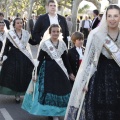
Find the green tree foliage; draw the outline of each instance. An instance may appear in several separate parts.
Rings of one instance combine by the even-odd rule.
[[[78,10],[78,13],[86,13],[86,11],[91,7],[88,5],[86,5],[84,6]]]
[[[9,12],[9,16],[14,16],[18,13],[22,15],[23,15],[24,11],[28,11],[29,5],[30,7],[29,0],[0,0],[0,11],[5,12],[6,12],[6,5],[8,5]],[[44,8],[45,4],[44,1],[46,0],[35,0],[33,7],[33,13],[40,14],[46,13],[45,12],[45,6]]]
[[[38,16],[40,14],[44,14],[46,12],[45,7],[45,0],[36,0],[33,6],[33,12],[37,14]]]

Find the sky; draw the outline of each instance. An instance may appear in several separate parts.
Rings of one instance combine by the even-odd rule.
[[[84,2],[83,0],[80,4],[80,8],[81,8],[85,5],[88,4],[90,7],[91,12],[92,10],[96,9],[96,8],[93,3],[89,2],[84,0]],[[103,13],[105,9],[108,5],[108,0],[101,0],[101,12],[99,13]],[[66,9],[65,10],[65,14],[68,14],[68,10],[70,14],[70,10]],[[120,0],[119,0],[119,4],[120,4]]]
[[[119,0],[118,4],[120,5],[120,0]]]
[[[90,10],[93,10],[97,8],[90,2],[83,1],[80,3],[80,7],[82,7],[86,4],[88,4],[90,6]],[[102,0],[101,3],[102,7],[101,5],[101,12],[103,12],[105,8],[108,4],[108,0]]]

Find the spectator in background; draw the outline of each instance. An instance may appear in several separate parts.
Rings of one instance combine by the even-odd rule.
[[[83,16],[80,16],[79,28],[80,32],[82,32],[82,26]]]
[[[34,16],[33,15],[29,21],[29,26],[30,32],[32,35],[34,26],[34,21],[33,20]]]
[[[66,19],[68,15],[66,13],[65,17]]]
[[[73,24],[70,16],[67,16],[66,18],[67,26],[68,24],[69,35],[71,35],[72,29]]]
[[[85,39],[87,39],[91,26],[91,24],[92,24],[88,18],[88,16],[85,16],[85,20],[82,21],[82,29],[84,36]]]
[[[42,39],[43,36],[45,31],[47,30],[49,26],[53,24],[57,24],[60,25],[61,29],[62,27],[63,39],[67,46],[68,46],[68,41],[67,37],[69,36],[69,33],[67,24],[66,19],[62,16],[58,14],[57,13],[57,5],[58,7],[57,2],[56,0],[49,0],[47,3],[47,7],[48,13],[40,16],[37,21],[34,28],[33,32],[33,36],[37,44],[39,44]]]
[[[97,27],[100,21],[98,17],[99,13],[99,11],[97,10],[93,10],[93,14],[94,18],[92,22],[92,27],[91,28],[93,29]]]
[[[103,14],[99,14],[98,19],[99,17],[100,22],[97,24],[99,25],[101,21]]]
[[[90,16],[88,18],[91,23],[92,23],[92,20]]]
[[[10,29],[10,22],[8,20],[4,19],[4,14],[0,12],[0,22],[5,22],[7,30],[8,29]]]
[[[11,18],[9,17],[8,16],[8,21],[11,22]]]
[[[77,32],[79,29],[79,22],[80,24],[79,18],[77,18]]]

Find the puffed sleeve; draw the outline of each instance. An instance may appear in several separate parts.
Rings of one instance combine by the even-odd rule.
[[[7,38],[4,50],[3,55],[9,56],[8,55],[9,49],[11,45],[11,44],[8,38]]]
[[[3,44],[1,40],[0,43],[0,51],[1,51]]]
[[[39,63],[37,70],[37,76],[39,73],[39,71],[42,64],[44,60],[45,52],[41,49],[39,53],[38,59]]]

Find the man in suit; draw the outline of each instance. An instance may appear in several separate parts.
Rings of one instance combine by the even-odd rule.
[[[69,33],[66,21],[66,19],[62,16],[58,14],[57,13],[57,4],[56,0],[49,0],[47,4],[47,9],[48,13],[40,16],[37,21],[34,28],[33,33],[33,38],[34,38],[36,43],[39,44],[43,36],[45,31],[47,30],[50,25],[55,24],[59,24],[61,26],[63,35],[63,39],[66,44],[67,45],[68,45],[67,36],[69,36]]]
[[[33,32],[34,27],[36,22],[38,18],[38,16],[36,14],[34,17],[34,14],[31,18],[30,20],[29,18],[29,25],[31,35]]]
[[[92,29],[96,28],[98,25],[100,21],[98,17],[99,13],[99,11],[97,10],[93,10],[93,14],[94,18],[92,22]]]
[[[4,14],[0,12],[0,22],[5,22],[7,29],[10,29],[10,22],[9,21],[4,19]]]
[[[85,20],[82,21],[82,25],[81,28],[82,26],[82,31],[84,35],[84,39],[87,39],[91,26],[91,22],[88,18],[88,16],[85,16]]]
[[[30,32],[32,35],[33,31],[34,25],[33,17],[35,16],[32,16],[30,20],[29,18],[29,24]]]

